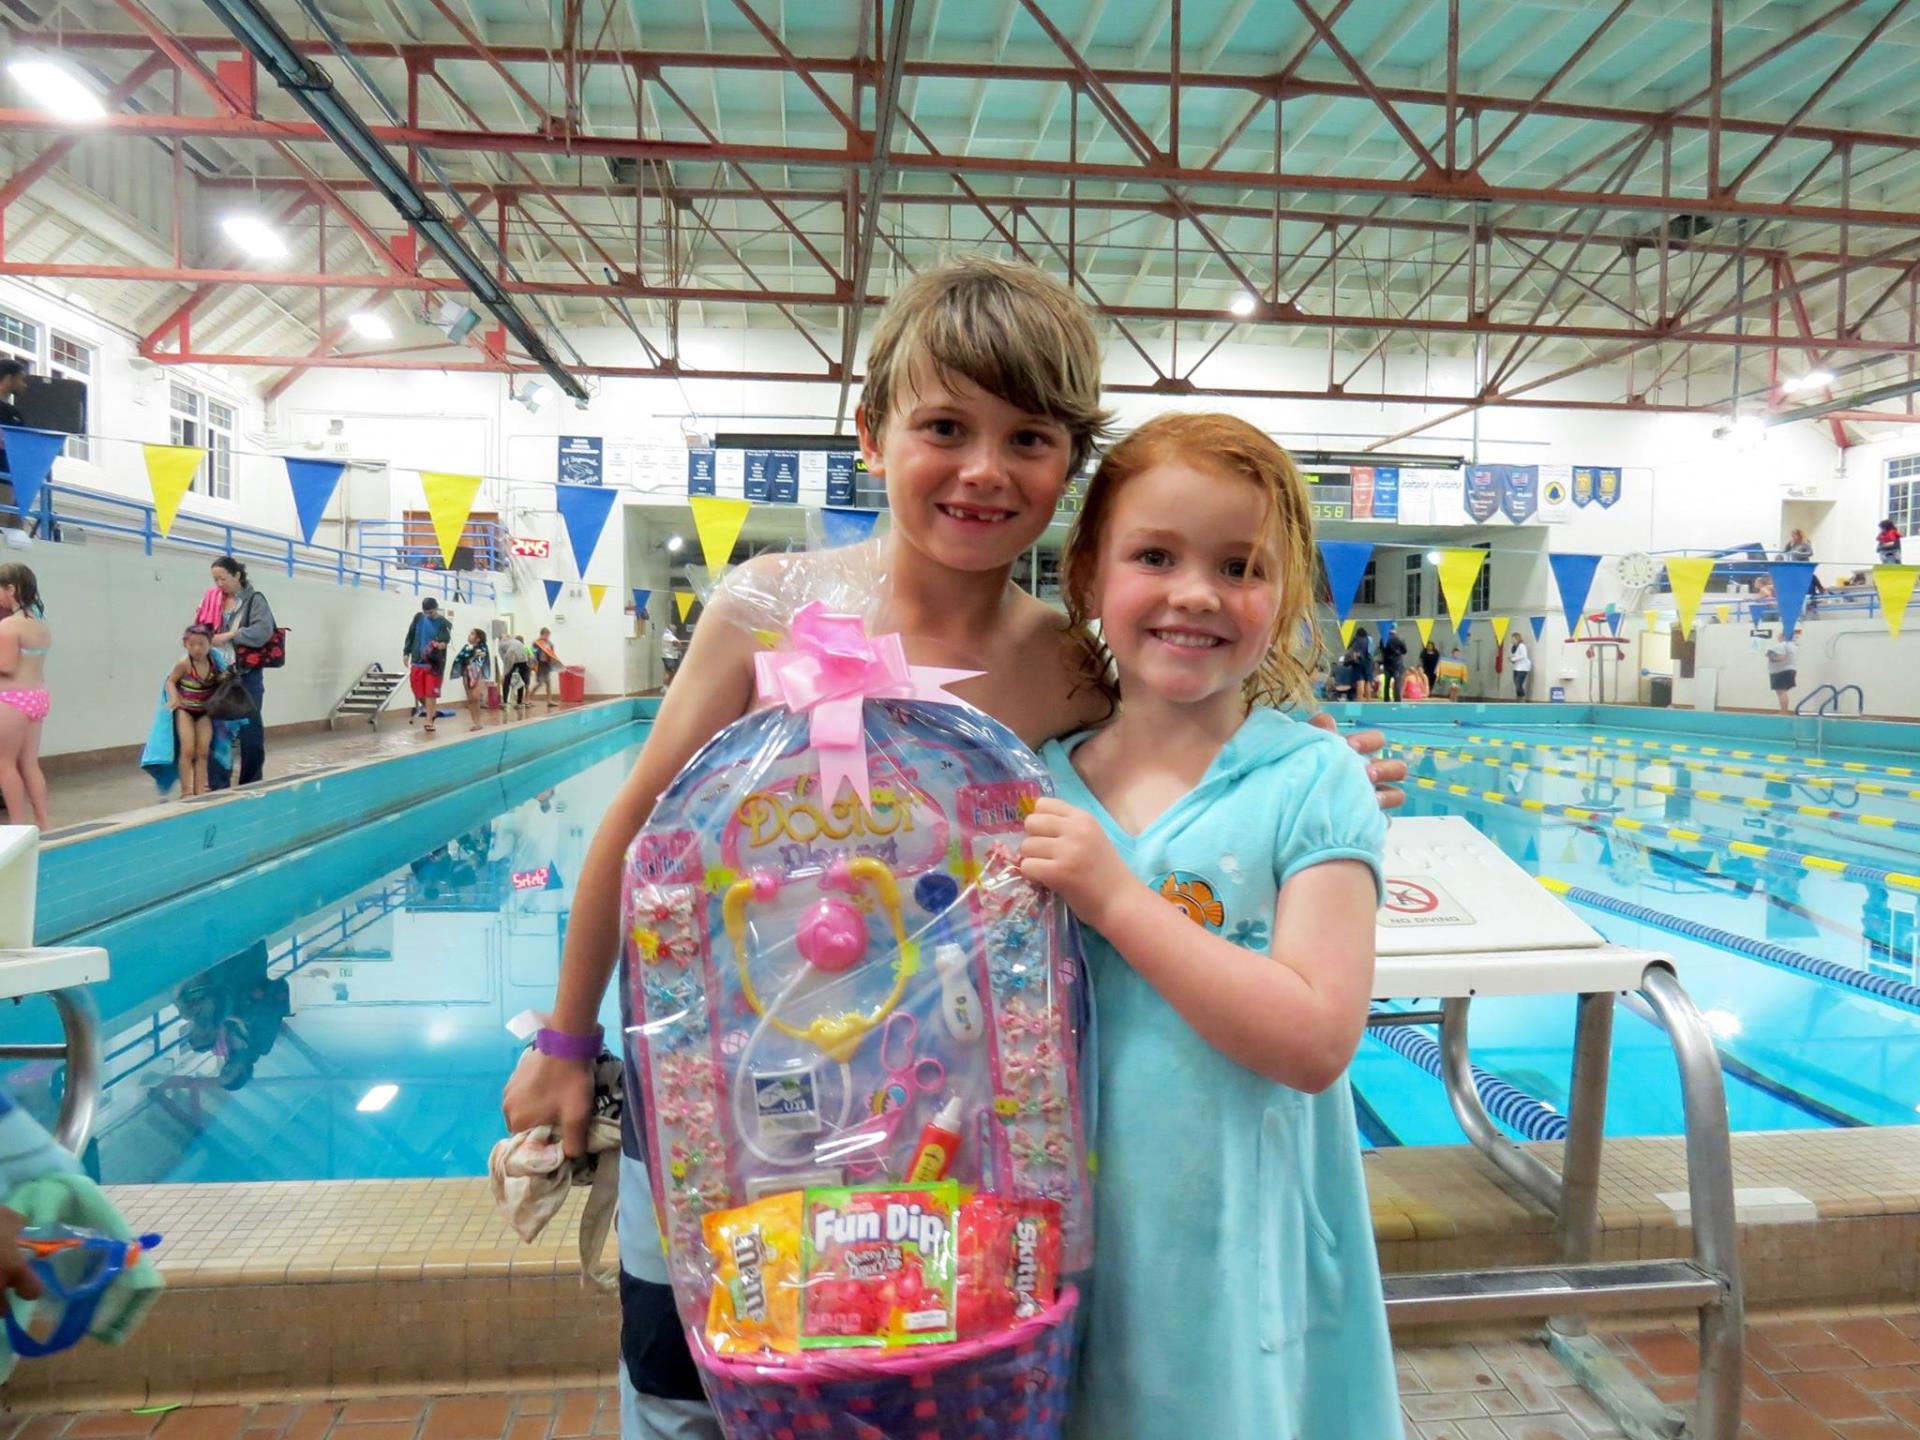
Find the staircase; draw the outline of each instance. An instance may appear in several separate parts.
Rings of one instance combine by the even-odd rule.
[[[366,668],[334,708],[327,719],[330,730],[344,717],[364,718],[369,725],[374,725],[402,677],[398,672],[387,672],[376,662]]]

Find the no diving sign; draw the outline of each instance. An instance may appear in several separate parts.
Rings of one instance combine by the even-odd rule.
[[[1473,916],[1433,878],[1425,875],[1390,876],[1384,881],[1385,899],[1377,914],[1377,923],[1388,928],[1409,928],[1474,924]]]

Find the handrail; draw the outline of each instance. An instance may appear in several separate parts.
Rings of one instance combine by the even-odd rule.
[[[1794,712],[1798,716],[1807,713],[1808,707],[1821,700],[1821,708],[1814,710],[1815,714],[1825,714],[1827,703],[1837,703],[1838,691],[1835,685],[1827,683],[1816,688],[1795,705]]]
[[[1860,685],[1850,683],[1835,690],[1830,706],[1823,704],[1819,714],[1839,713],[1839,706],[1846,693],[1851,692],[1856,696],[1857,714],[1864,714],[1864,692]]]
[[[400,566],[432,570],[445,569],[439,542],[430,526],[414,520],[361,521],[356,525],[358,553],[369,558],[383,559]],[[456,544],[470,553],[476,570],[505,571],[511,568],[510,548],[506,526],[497,520],[468,520]]]
[[[467,603],[498,598],[492,578],[469,573],[423,570],[257,528],[185,513],[177,515],[167,535],[160,534],[153,504],[75,485],[45,482],[30,513],[11,503],[0,503],[0,514],[35,519],[42,542],[59,543],[62,527],[132,539],[151,557],[158,547],[221,554],[282,569],[287,576],[329,577],[342,586],[371,584],[382,590],[437,595]]]

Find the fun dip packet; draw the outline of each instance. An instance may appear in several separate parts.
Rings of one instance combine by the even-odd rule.
[[[888,1185],[815,1189],[805,1191],[802,1268],[805,1288],[799,1343],[802,1349],[905,1345],[953,1341],[956,1337],[956,1247],[959,1188],[953,1180],[923,1185]]]

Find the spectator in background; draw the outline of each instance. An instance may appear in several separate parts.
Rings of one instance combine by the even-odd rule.
[[[663,690],[670,686],[685,654],[689,642],[684,630],[670,621],[662,631],[661,655],[664,673]]]
[[[1782,558],[1789,561],[1811,563],[1814,557],[1813,546],[1803,530],[1796,528],[1791,531],[1787,544],[1782,549]],[[1810,576],[1808,607],[1810,611],[1818,608],[1814,598],[1824,593],[1823,586],[1816,572]]]
[[[534,669],[534,685],[536,689],[545,688],[548,710],[557,708],[553,688],[553,674],[562,664],[552,641],[549,628],[542,627],[532,647],[532,661]]]
[[[1437,697],[1442,695],[1449,700],[1458,700],[1469,681],[1469,672],[1459,647],[1455,645],[1446,659],[1440,661],[1437,667],[1437,688],[1433,692]]]
[[[9,357],[0,360],[0,425],[23,425],[24,421],[15,402],[26,387],[30,373],[25,362]],[[0,505],[13,506],[17,504],[15,491],[4,453],[4,444],[0,442],[0,470],[7,472],[0,476]],[[24,530],[29,528],[26,517],[12,514],[0,514],[0,528]]]
[[[1434,693],[1436,685],[1437,672],[1441,659],[1440,651],[1429,635],[1424,642],[1419,655],[1419,666],[1424,673],[1428,694]]]
[[[1381,643],[1380,652],[1382,683],[1382,698],[1392,702],[1401,699],[1402,680],[1407,653],[1407,647],[1396,626]]]
[[[435,733],[439,697],[441,693],[451,636],[451,622],[441,615],[435,597],[422,599],[420,610],[410,623],[403,648],[403,656],[409,664],[409,681],[414,700],[409,722],[424,714],[426,734]]]
[[[484,631],[478,628],[470,629],[466,644],[454,658],[454,670],[463,679],[472,732],[483,729],[482,707],[492,673],[490,652]]]
[[[517,712],[520,719],[526,719],[528,694],[532,683],[530,653],[523,639],[515,635],[505,635],[497,643],[503,705]]]
[[[1876,551],[1878,559],[1881,563],[1901,563],[1902,535],[1891,517],[1885,517],[1881,522],[1876,538]]]
[[[0,801],[5,804],[10,825],[34,824],[43,832],[49,827],[47,786],[39,760],[42,733],[51,703],[43,666],[52,644],[34,571],[23,564],[0,564]]]
[[[1356,699],[1367,700],[1374,698],[1376,661],[1372,638],[1365,625],[1357,625],[1353,637],[1353,648],[1357,651],[1359,659],[1359,673],[1355,690]]]
[[[1796,645],[1783,634],[1769,642],[1766,653],[1770,686],[1775,693],[1781,714],[1790,713],[1790,693],[1797,681],[1796,666]]]
[[[253,700],[260,715],[239,725],[237,740],[240,762],[237,784],[243,785],[261,780],[264,768],[264,655],[277,627],[267,599],[249,584],[246,567],[234,557],[225,554],[211,563],[212,580],[226,598],[221,629],[211,637],[216,647],[231,646],[244,688]],[[215,775],[213,789],[227,788]]]
[[[1532,666],[1531,655],[1519,633],[1515,632],[1510,637],[1507,660],[1511,670],[1517,699],[1523,701],[1527,700]]]

